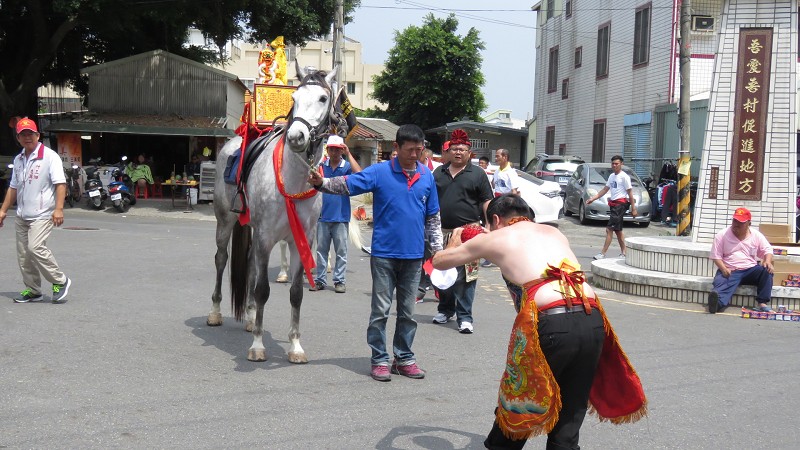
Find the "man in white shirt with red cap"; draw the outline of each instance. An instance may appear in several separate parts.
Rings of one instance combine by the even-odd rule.
[[[4,200],[0,209],[0,227],[2,227],[9,208],[16,202],[17,206],[15,222],[18,261],[22,275],[25,288],[13,301],[21,303],[42,301],[41,284],[42,277],[52,284],[52,303],[65,303],[71,281],[59,267],[52,253],[46,246],[46,242],[54,226],[62,226],[64,219],[63,208],[66,191],[66,180],[61,159],[54,151],[39,142],[39,133],[35,122],[27,117],[19,120],[15,127],[17,139],[24,149],[14,159],[12,177]]]

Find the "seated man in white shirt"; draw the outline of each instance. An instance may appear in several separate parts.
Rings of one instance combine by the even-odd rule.
[[[751,212],[745,208],[737,208],[734,213],[731,226],[722,231],[715,236],[710,255],[710,259],[714,262],[718,269],[713,281],[713,287],[708,300],[709,313],[721,312],[728,306],[737,287],[742,284],[757,286],[755,311],[772,311],[768,304],[771,299],[774,269],[772,264],[773,250],[766,238],[759,231],[750,229],[751,221]]]

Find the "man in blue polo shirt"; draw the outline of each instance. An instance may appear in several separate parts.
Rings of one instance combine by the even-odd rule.
[[[345,277],[347,260],[347,249],[348,227],[351,214],[349,197],[331,194],[323,194],[323,204],[316,231],[316,274],[313,286],[309,287],[311,291],[324,290],[326,285],[328,256],[332,242],[335,253],[335,261],[332,277],[335,293],[346,293]],[[323,173],[325,178],[348,175],[360,172],[361,168],[352,156],[342,138],[337,135],[330,135],[326,144],[328,158],[322,163]],[[348,160],[343,159],[344,154]]]
[[[398,129],[393,147],[398,153],[396,157],[386,162],[371,165],[359,173],[341,177],[325,178],[312,171],[308,181],[323,192],[344,195],[355,195],[367,192],[373,192],[374,229],[372,238],[371,273],[373,278],[370,317],[367,333],[367,342],[371,349],[371,377],[379,381],[391,381],[391,373],[418,379],[424,378],[425,372],[417,366],[415,356],[411,348],[417,327],[414,317],[415,297],[422,264],[426,236],[434,253],[442,249],[442,239],[438,197],[435,182],[429,169],[417,161],[424,148],[424,133],[417,125],[403,125]],[[393,344],[394,361],[389,369],[389,356],[386,350],[386,325],[395,291],[397,298],[397,316]]]

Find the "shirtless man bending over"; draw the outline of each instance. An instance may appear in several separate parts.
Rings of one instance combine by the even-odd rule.
[[[601,354],[607,351],[624,356],[592,288],[586,282],[566,237],[555,228],[530,221],[528,205],[516,194],[506,194],[492,200],[486,209],[491,233],[480,233],[462,244],[463,228],[455,229],[446,249],[434,254],[433,267],[443,270],[483,257],[499,267],[508,285],[518,312],[511,335],[506,370],[502,378],[494,425],[484,444],[489,449],[521,449],[529,437],[548,433],[547,448],[578,448],[579,431],[590,403],[595,407],[601,419],[617,423],[634,421],[646,414],[646,400],[638,377],[626,358],[619,358],[615,363],[598,365]],[[623,378],[622,389],[594,385],[596,370],[599,382],[612,375],[617,381]],[[608,409],[601,405],[618,402]]]

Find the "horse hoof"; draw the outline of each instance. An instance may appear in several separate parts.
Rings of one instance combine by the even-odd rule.
[[[275,281],[278,283],[288,283],[289,279],[287,274],[279,274]]]
[[[304,364],[308,363],[308,360],[305,354],[306,353],[290,352],[288,354],[289,362],[296,364]]]
[[[251,361],[258,362],[262,362],[267,360],[267,355],[265,349],[249,349],[247,359]]]
[[[220,313],[212,313],[214,312],[210,313],[207,319],[207,325],[210,326],[221,326],[223,323],[222,314]]]
[[[252,332],[254,328],[254,324],[255,323],[247,321],[245,325],[245,331],[248,332]]]

